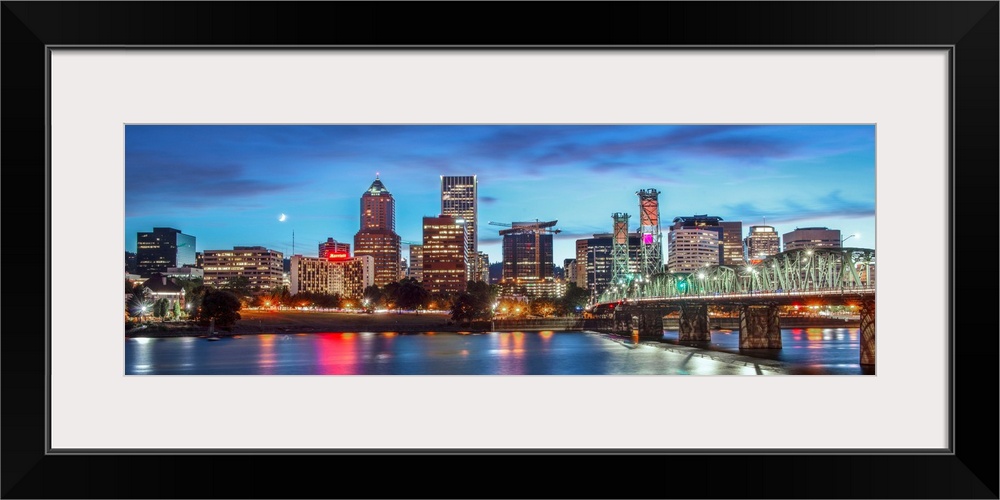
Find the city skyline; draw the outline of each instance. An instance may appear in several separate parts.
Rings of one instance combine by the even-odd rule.
[[[396,232],[403,241],[421,242],[422,217],[440,215],[440,176],[477,175],[479,196],[478,245],[492,263],[501,261],[500,227],[488,224],[557,219],[553,262],[575,257],[575,240],[612,232],[612,212],[630,213],[632,231],[639,221],[637,190],[660,190],[661,229],[665,234],[674,217],[706,214],[743,223],[744,237],[750,225],[773,225],[780,235],[802,227],[820,226],[840,230],[843,236],[858,235],[849,245],[875,248],[875,127],[871,125],[383,125],[127,125],[125,140],[125,250],[135,252],[137,233],[167,226],[196,237],[198,252],[258,244],[291,257],[294,236],[294,253],[312,257],[327,238],[349,243],[359,229],[359,199],[377,175],[396,201]]]

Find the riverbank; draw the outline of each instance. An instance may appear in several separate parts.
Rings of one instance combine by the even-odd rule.
[[[372,314],[316,311],[277,311],[241,310],[241,319],[228,331],[217,329],[215,333],[220,336],[287,333],[366,332],[395,332],[399,333],[485,331],[489,325],[473,325],[463,326],[450,320],[450,315],[441,313],[401,313],[389,312]],[[208,328],[182,322],[147,323],[145,328],[134,328],[125,332],[125,337],[177,337],[210,335]]]

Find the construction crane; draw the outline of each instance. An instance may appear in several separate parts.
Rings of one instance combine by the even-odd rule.
[[[556,225],[557,221],[540,222],[537,218],[535,222],[523,222],[505,223],[490,221],[489,224],[492,225],[510,228],[499,232],[502,235],[525,231],[546,232],[554,234],[560,233],[561,229],[550,229]]]

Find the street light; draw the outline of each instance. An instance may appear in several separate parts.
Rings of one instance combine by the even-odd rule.
[[[841,239],[841,247],[843,247],[844,242],[853,237],[860,236],[856,233],[847,236]]]

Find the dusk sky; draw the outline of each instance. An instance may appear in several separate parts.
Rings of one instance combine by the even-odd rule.
[[[439,175],[479,175],[479,247],[493,263],[501,260],[499,228],[488,222],[556,220],[555,265],[575,256],[575,240],[612,230],[612,212],[628,212],[632,230],[638,225],[638,189],[658,189],[666,255],[666,230],[674,217],[705,214],[743,223],[744,237],[750,225],[771,224],[781,235],[798,227],[822,226],[842,230],[842,235],[859,234],[845,245],[875,248],[875,127],[871,125],[795,126],[537,125],[300,125],[127,125],[125,131],[125,250],[136,251],[136,233],[169,226],[196,237],[197,251],[260,245],[291,255],[294,234],[295,254],[317,256],[317,244],[330,237],[350,244],[359,228],[360,198],[377,174],[396,201],[396,230],[404,241],[422,241],[421,218],[440,213]]]

